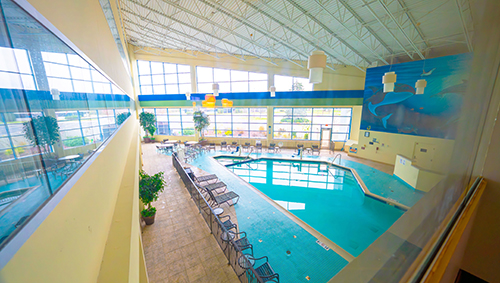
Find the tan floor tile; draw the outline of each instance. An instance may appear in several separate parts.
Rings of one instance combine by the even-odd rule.
[[[207,274],[202,264],[200,263],[191,268],[186,270],[190,282],[195,282],[195,281],[206,277],[207,275]]]
[[[184,271],[177,274],[169,276],[167,280],[168,283],[189,283],[189,279],[186,272]]]

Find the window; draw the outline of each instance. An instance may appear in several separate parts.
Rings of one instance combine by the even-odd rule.
[[[35,90],[36,88],[35,80],[33,74],[31,62],[27,50],[10,48],[4,47],[0,47],[0,88],[13,89],[22,89]]]
[[[268,91],[268,79],[266,73],[259,73],[235,70],[213,68],[207,67],[202,67],[198,66],[196,69],[197,75],[197,83],[198,93],[212,93],[212,83],[219,83],[219,92],[223,93],[236,92],[264,92]]]
[[[129,109],[117,109],[116,111],[112,109],[94,110],[62,111],[57,111],[55,112],[60,131],[61,139],[64,148],[71,148],[91,144],[105,140],[117,128],[116,123],[116,115],[125,112],[129,112]]]
[[[272,136],[276,139],[309,140],[313,140],[320,141],[321,128],[327,126],[332,126],[332,141],[344,141],[350,138],[350,128],[352,108],[274,108],[273,125],[274,132]]]
[[[274,82],[276,89],[276,91],[312,91],[313,89],[313,84],[309,83],[309,79],[307,78],[295,77],[289,76],[275,75],[274,78]]]
[[[14,159],[39,153],[37,147],[33,147],[30,142],[24,137],[23,123],[29,121],[33,118],[42,116],[42,112],[5,112],[0,114],[0,160]]]
[[[93,68],[84,60],[80,56],[73,54],[46,52],[41,52],[50,89],[57,89],[62,92],[92,93],[107,94],[124,94],[116,87],[105,77],[99,72]]]
[[[211,109],[205,110],[210,120],[210,125],[205,132],[205,136],[210,137],[227,137],[250,138],[266,138],[267,116],[267,108],[218,108],[216,109]]]
[[[191,80],[190,65],[184,65],[159,62],[145,61],[137,60],[138,67],[139,81],[141,95],[154,95],[177,94],[184,94],[187,92],[191,92]]]
[[[143,112],[147,112],[155,114],[157,121],[156,129],[156,134],[160,135],[181,136],[194,136],[195,132],[193,118],[193,112],[194,112],[192,108],[153,108],[149,109],[143,109]]]

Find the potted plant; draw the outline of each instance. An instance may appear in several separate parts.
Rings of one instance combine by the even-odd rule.
[[[125,113],[121,113],[116,116],[116,125],[119,126],[131,115],[129,112],[123,112]]]
[[[142,112],[139,116],[140,123],[142,127],[146,134],[145,138],[144,136],[144,141],[147,143],[153,141],[154,143],[154,138],[153,136],[156,130],[155,123],[156,125],[156,118],[154,114],[146,112]]]
[[[165,172],[159,172],[153,175],[149,175],[145,172],[141,170],[139,173],[140,177],[139,186],[139,195],[140,199],[146,207],[146,208],[141,211],[141,214],[147,225],[150,225],[154,223],[155,216],[156,212],[156,208],[151,205],[152,202],[157,200],[159,193],[163,191],[165,183],[163,174]]]
[[[50,153],[50,147],[56,144],[60,139],[60,135],[58,123],[56,118],[49,116],[42,116],[33,118],[29,121],[23,123],[23,130],[25,138],[34,146],[36,146],[42,154],[46,153]]]
[[[193,113],[193,120],[195,125],[195,129],[199,134],[200,139],[199,140],[200,144],[203,146],[208,144],[208,142],[204,137],[204,130],[210,125],[210,121],[208,115],[202,111],[198,110]]]

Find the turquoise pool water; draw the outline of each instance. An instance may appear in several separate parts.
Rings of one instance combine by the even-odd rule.
[[[272,159],[260,159],[242,163],[240,158],[216,157],[216,159],[244,180],[252,185],[270,198],[352,255],[357,256],[389,228],[404,212],[397,208],[364,195],[361,189],[350,171],[336,166],[329,166],[325,163],[312,161],[292,161]]]

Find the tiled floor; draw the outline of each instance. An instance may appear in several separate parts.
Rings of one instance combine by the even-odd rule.
[[[144,247],[148,272],[151,282],[239,282],[231,267],[227,265],[226,259],[201,216],[198,212],[187,191],[172,165],[171,157],[156,153],[154,144],[143,144],[143,158],[144,168],[149,174],[164,170],[167,183],[166,189],[155,204],[158,210],[155,224],[145,228],[143,234]],[[299,249],[305,248],[309,252],[318,246],[312,236],[298,226],[290,228],[290,237],[300,239],[310,238],[311,245],[302,243],[296,248],[295,252],[301,253]],[[345,153],[341,153],[343,162],[353,159],[392,176],[393,166],[347,156]],[[346,264],[331,251],[325,255],[319,249],[320,258],[331,257],[332,264],[336,265],[335,269],[341,268]],[[273,232],[268,236],[255,234],[251,236],[260,238],[253,241],[258,246],[263,240],[268,241],[276,240]],[[237,221],[234,207],[224,206],[225,214],[230,214],[233,222]],[[310,271],[303,270],[299,266],[295,267],[300,273],[296,279],[302,281]],[[254,217],[247,219],[241,219],[242,228],[251,229],[247,226],[255,221]],[[237,189],[243,185],[224,180],[230,187],[229,189],[235,190],[241,195]],[[251,202],[251,197],[247,196],[248,205],[243,201],[237,205],[240,210],[249,205],[254,206]],[[332,159],[333,155],[326,151],[322,151],[320,159]],[[296,151],[289,149],[283,149],[281,155],[292,155]],[[273,261],[278,269],[284,260],[277,258]],[[224,173],[218,171],[211,173],[216,173],[222,177]],[[284,218],[281,222],[288,223],[290,219]],[[316,282],[321,278],[316,277],[310,282]],[[204,167],[197,161],[193,161],[199,167]],[[319,282],[329,279],[328,275],[324,273],[326,277]],[[276,212],[271,208],[268,212],[273,214]],[[202,171],[195,167],[191,167],[197,172]],[[215,168],[210,167],[204,170],[211,171]],[[263,252],[267,255],[273,251]],[[255,201],[261,201],[259,196]],[[280,254],[277,250],[276,254]],[[265,254],[257,254],[261,256]]]
[[[179,176],[173,167],[171,157],[157,154],[154,145],[148,144],[143,145],[143,169],[149,174],[165,171],[166,186],[158,201],[152,204],[157,208],[155,223],[144,228],[142,236],[148,274],[150,283],[165,282],[198,282],[209,283],[240,282],[232,268],[228,265],[225,257],[210,231],[190,197]],[[235,214],[231,210],[225,207],[226,213]],[[236,217],[231,216],[232,220]]]

